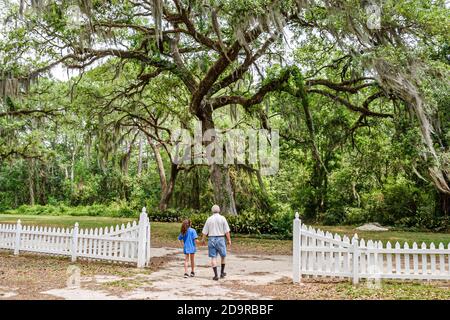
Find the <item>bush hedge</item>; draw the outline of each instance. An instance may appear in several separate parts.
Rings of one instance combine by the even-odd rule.
[[[289,214],[283,214],[279,213],[271,214],[248,212],[243,212],[236,216],[227,216],[227,220],[232,233],[255,235],[269,234],[276,235],[280,238],[288,238],[292,236],[292,224],[293,216]],[[149,217],[151,221],[166,222],[181,222],[187,218],[191,220],[193,228],[200,232],[210,214],[192,211],[168,210],[163,212],[149,212]]]
[[[293,218],[292,214],[276,213],[272,214],[253,212],[243,212],[236,216],[226,216],[232,233],[255,235],[261,235],[266,234],[275,235],[279,238],[288,238],[292,236],[292,222]],[[70,207],[62,204],[56,205],[48,205],[44,206],[38,205],[33,206],[23,205],[16,209],[3,211],[2,214],[37,215],[49,215],[56,216],[60,215],[83,216],[128,217],[138,217],[140,213],[138,210],[133,210],[124,203],[117,203],[109,206],[99,205]],[[181,210],[169,209],[163,212],[156,210],[148,210],[149,220],[155,222],[181,222],[188,217],[192,222],[193,227],[200,233],[209,215],[211,214],[192,210]]]
[[[40,215],[61,216],[65,215],[74,216],[93,216],[116,217],[138,217],[139,213],[125,205],[120,203],[116,204],[113,204],[109,206],[97,204],[89,206],[84,206],[70,207],[63,204],[42,206],[38,205],[31,206],[27,205],[23,205],[15,209],[6,210],[1,212],[0,213],[5,214],[30,215]]]

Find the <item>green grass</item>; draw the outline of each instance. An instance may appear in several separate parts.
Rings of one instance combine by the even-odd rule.
[[[20,218],[23,224],[27,224],[57,227],[71,227],[78,221],[81,228],[98,228],[130,222],[138,219],[128,218],[96,217],[84,216],[47,216],[41,215],[37,216],[23,215],[0,214],[0,223],[14,223]],[[233,247],[236,253],[256,253],[279,254],[290,254],[292,249],[292,240],[277,240],[266,236],[248,235],[237,235],[232,235],[233,241]],[[397,241],[401,243],[407,241],[410,245],[414,242],[420,243],[424,242],[428,244],[432,242],[436,244],[443,242],[446,246],[450,241],[450,233],[414,232],[399,231],[371,232],[364,231],[357,232],[360,239],[363,238],[367,240],[380,240],[385,243],[389,241],[394,244]],[[151,226],[152,238],[152,243],[157,246],[178,246],[177,239],[180,229],[180,223],[174,223],[152,222]],[[323,230],[342,235],[353,236],[356,230],[351,226],[313,226]],[[201,230],[197,230],[199,234]]]
[[[450,292],[448,284],[438,283],[429,284],[415,281],[404,281],[386,280],[381,283],[379,288],[373,287],[368,287],[364,282],[357,286],[354,286],[348,283],[341,283],[336,286],[336,291],[348,298],[355,299],[366,299],[411,300],[450,300]]]
[[[79,224],[80,228],[97,228],[119,224],[119,225],[136,220],[132,218],[122,218],[100,217],[78,216],[49,216],[41,215],[37,216],[25,215],[20,215],[0,214],[0,223],[15,223],[19,218],[22,224],[35,225],[49,226],[54,227],[73,227],[76,222],[80,223]]]

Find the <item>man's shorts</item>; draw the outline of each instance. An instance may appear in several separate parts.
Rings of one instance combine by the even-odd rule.
[[[226,257],[226,248],[225,237],[214,237],[214,236],[208,238],[208,254],[210,258],[213,258],[217,256],[217,252],[221,257]]]

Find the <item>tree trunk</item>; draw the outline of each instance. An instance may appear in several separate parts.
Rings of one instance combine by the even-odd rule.
[[[174,189],[176,180],[179,170],[178,165],[171,162],[171,170],[170,175],[169,182],[167,182],[167,178],[165,172],[163,160],[161,156],[160,150],[160,146],[153,142],[150,137],[147,137],[149,143],[154,153],[156,163],[159,176],[160,177],[161,193],[159,205],[159,210],[162,211],[166,210],[173,194]]]
[[[200,179],[199,175],[198,168],[194,168],[193,170],[192,183],[191,202],[191,207],[194,209],[199,210],[200,208]]]
[[[221,164],[212,163],[210,166],[210,180],[212,184],[214,193],[214,197],[215,203],[219,205],[223,214],[237,215],[237,211],[236,207],[234,194],[229,173],[228,167]],[[204,134],[207,129],[215,129],[214,123],[212,117],[212,113],[205,113],[200,117],[202,124],[202,130]],[[206,146],[213,142],[214,138],[210,143],[209,141],[204,142],[205,146]]]
[[[165,172],[164,168],[164,164],[161,155],[160,150],[160,146],[158,145],[153,141],[152,141],[150,137],[147,137],[149,143],[153,151],[160,180],[160,182],[162,193],[167,187],[167,181]]]
[[[33,206],[35,203],[34,183],[34,159],[30,159],[28,163],[29,179],[29,201],[30,205]]]
[[[440,192],[438,193],[436,210],[437,215],[441,217],[445,217],[445,227],[448,228],[448,218],[450,211],[450,195],[446,193]]]
[[[261,173],[259,169],[256,169],[254,172],[257,178],[258,184],[263,195],[267,198],[268,196],[264,183],[263,179],[262,178]]]
[[[223,214],[237,215],[237,211],[235,201],[233,189],[231,183],[231,179],[229,173],[228,168],[222,165],[216,164],[212,164],[210,171],[210,177],[214,192],[215,203],[219,205]]]
[[[122,156],[121,161],[121,169],[123,174],[127,176],[128,176],[129,172],[129,164],[133,147],[134,142],[134,138],[130,143],[127,143],[125,147],[125,151],[126,153]]]
[[[41,181],[39,193],[40,197],[40,203],[44,205],[48,204],[47,203],[47,195],[46,197],[47,191],[47,176],[48,169],[46,165],[43,165],[40,170]]]
[[[322,160],[316,142],[316,135],[313,121],[307,100],[302,98],[302,105],[304,110],[306,123],[308,129],[311,147],[312,156],[315,162],[314,167],[312,173],[311,183],[315,191],[315,199],[311,199],[309,205],[309,209],[307,205],[306,216],[309,218],[317,220],[319,217],[319,213],[324,213],[326,206],[326,199],[327,177],[328,172],[325,165]]]
[[[304,204],[305,210],[305,221],[312,221],[316,222],[318,217],[319,209],[321,198],[320,193],[321,181],[320,164],[314,162],[311,173],[310,178],[309,184],[310,184],[312,190],[312,194],[306,200]]]
[[[143,146],[142,139],[143,138],[139,137],[139,147],[138,160],[137,175],[140,176],[141,176],[142,170],[142,164]]]
[[[174,191],[176,179],[179,171],[178,166],[179,165],[171,163],[171,173],[169,181],[165,189],[165,190],[162,191],[159,206],[159,210],[162,211],[166,210],[171,199]]]

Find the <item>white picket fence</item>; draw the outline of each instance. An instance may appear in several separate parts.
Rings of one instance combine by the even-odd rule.
[[[19,219],[16,224],[0,224],[0,249],[7,249],[14,250],[14,254],[18,255],[20,251],[42,253],[54,255],[70,256],[73,262],[78,258],[87,259],[94,259],[123,262],[128,263],[136,263],[138,267],[143,267],[149,264],[150,258],[150,223],[144,206],[138,224],[134,221],[132,224],[111,226],[110,228],[80,229],[78,222],[71,228],[62,228],[22,225]]]
[[[428,249],[426,244],[422,243],[420,247],[414,242],[411,247],[405,242],[403,247],[397,242],[394,246],[388,241],[384,247],[382,242],[369,240],[367,242],[363,239],[359,240],[357,234],[350,240],[347,236],[333,235],[328,232],[324,232],[302,224],[296,212],[293,228],[293,281],[297,283],[301,281],[302,276],[317,277],[328,277],[351,278],[354,284],[358,283],[360,279],[416,279],[439,280],[450,280],[450,243],[446,247],[441,243],[437,246],[432,242]]]

